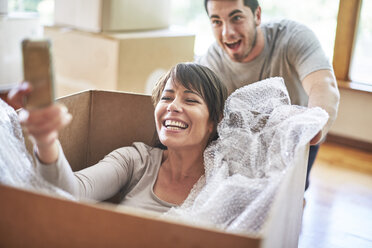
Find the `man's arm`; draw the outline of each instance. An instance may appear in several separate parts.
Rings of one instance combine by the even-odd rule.
[[[327,134],[331,126],[335,120],[337,116],[339,101],[340,97],[339,92],[334,74],[331,70],[319,70],[309,74],[303,79],[302,84],[305,90],[309,97],[308,103],[308,107],[320,107],[326,111],[329,115],[329,119],[322,131],[311,140],[310,144],[314,145],[320,142],[323,137]]]

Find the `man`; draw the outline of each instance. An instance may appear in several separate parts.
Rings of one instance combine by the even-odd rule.
[[[278,76],[283,77],[293,104],[311,107],[319,106],[329,113],[329,119],[325,127],[311,141],[307,175],[305,189],[309,186],[308,176],[318,150],[320,142],[325,136],[336,118],[339,100],[339,92],[333,70],[321,47],[319,42],[312,31],[306,27],[293,21],[285,20],[268,23],[261,25],[261,9],[257,0],[205,0],[205,7],[211,23],[216,42],[209,49],[206,55],[198,59],[198,62],[209,67],[218,74],[227,87],[230,93],[240,87],[266,78]]]

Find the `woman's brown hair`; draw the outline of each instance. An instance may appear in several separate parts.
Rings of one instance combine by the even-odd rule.
[[[187,89],[197,91],[203,98],[208,108],[210,120],[214,123],[214,134],[212,134],[210,141],[217,139],[216,127],[223,115],[224,104],[227,97],[227,90],[225,86],[214,72],[207,67],[194,63],[179,63],[173,67],[164,75],[158,81],[152,91],[152,100],[155,107],[160,100],[162,93],[167,82],[170,78],[174,84],[180,84]]]

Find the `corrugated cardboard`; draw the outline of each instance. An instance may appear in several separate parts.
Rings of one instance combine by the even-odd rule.
[[[96,34],[57,27],[45,27],[45,36],[51,38],[53,44],[52,49],[55,68],[57,96],[62,96],[84,90],[90,89],[117,90],[140,93],[150,93],[157,79],[174,65],[180,62],[193,61],[194,53],[194,35],[169,29],[153,31],[124,33]]]
[[[142,30],[167,28],[169,24],[170,0],[143,0],[139,1],[127,0],[55,0],[55,24],[68,25],[75,28],[92,32]]]
[[[115,208],[111,205],[92,204],[72,202],[0,185],[0,247],[206,247],[279,247],[288,248],[297,246],[301,223],[303,193],[306,171],[308,151],[308,147],[299,152],[294,162],[295,166],[291,167],[280,187],[262,232],[259,236],[230,234],[217,230],[197,227],[175,222],[170,219],[161,219],[141,210]],[[59,100],[67,106],[74,117],[73,122],[60,135],[60,140],[66,155],[74,170],[78,170],[95,163],[108,153],[118,147],[129,145],[136,140],[151,144],[154,132],[153,108],[149,96],[105,91],[88,91],[66,97]]]

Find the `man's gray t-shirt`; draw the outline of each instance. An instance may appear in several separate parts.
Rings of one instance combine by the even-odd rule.
[[[260,55],[250,62],[242,63],[232,61],[216,42],[209,49],[207,54],[197,60],[197,62],[208,67],[214,71],[228,88],[229,94],[242,86],[256,82],[266,78],[279,76],[283,78],[288,89],[292,104],[306,106],[308,101],[308,97],[302,85],[301,81],[309,74],[315,71],[324,69],[333,70],[331,65],[314,33],[310,29],[303,25],[289,20],[281,20],[281,21],[266,23],[261,25],[262,30],[265,38],[265,45],[263,50]]]

